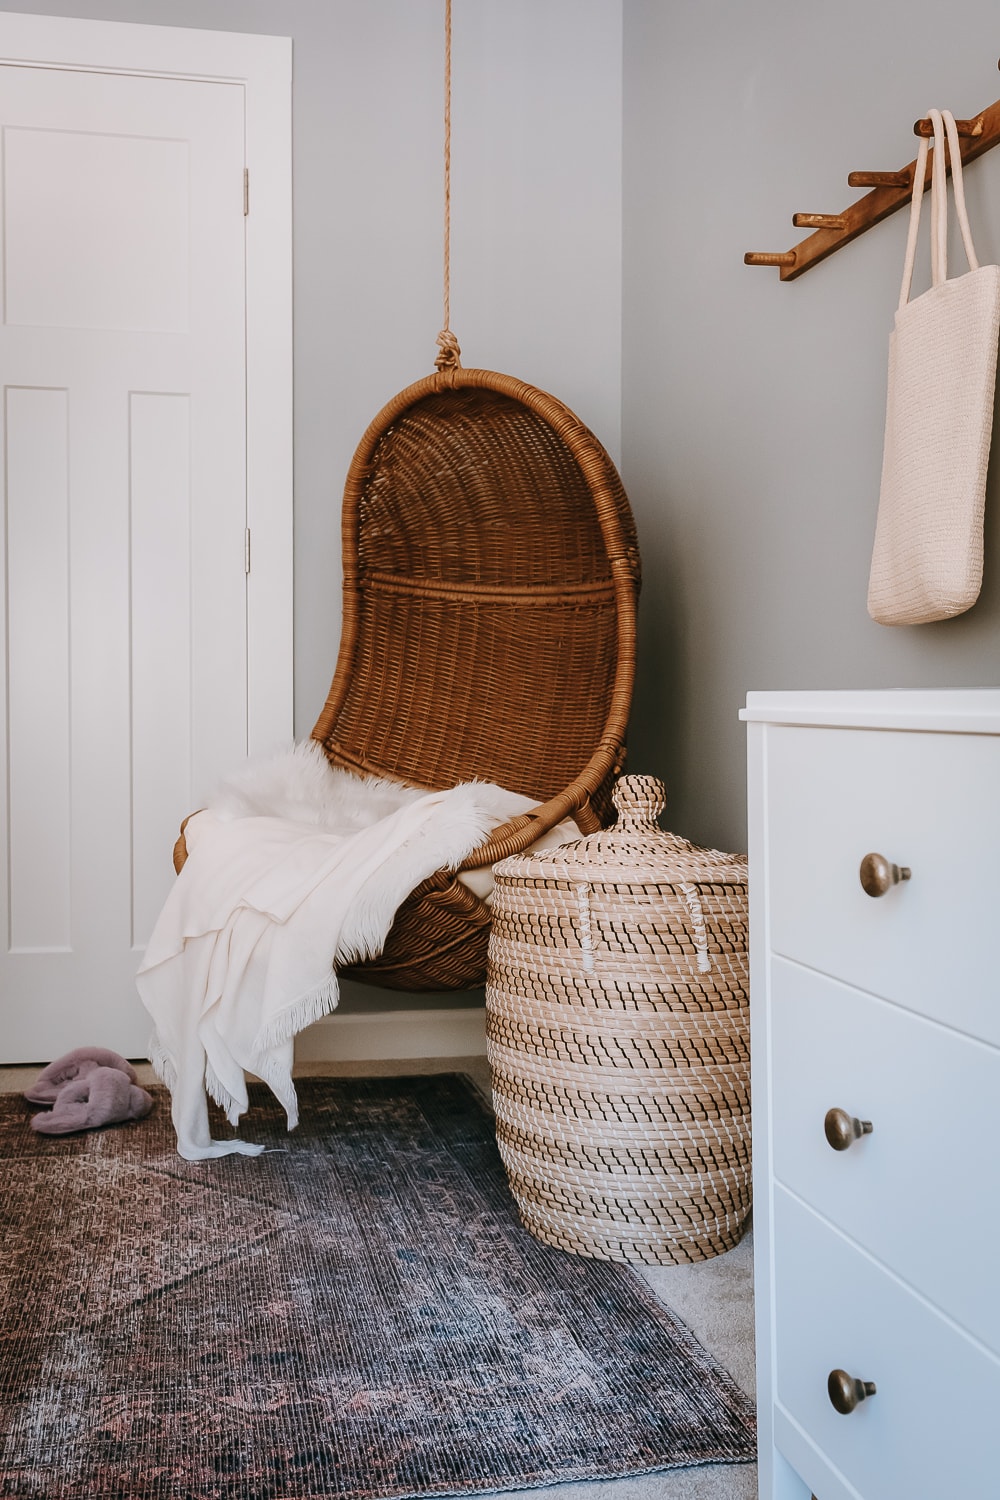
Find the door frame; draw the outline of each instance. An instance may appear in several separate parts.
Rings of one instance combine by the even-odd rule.
[[[0,63],[240,84],[245,100],[245,158],[249,185],[246,227],[246,436],[247,524],[250,536],[247,600],[247,753],[262,754],[291,739],[293,732],[293,552],[292,301],[291,38],[285,37],[0,12]]]

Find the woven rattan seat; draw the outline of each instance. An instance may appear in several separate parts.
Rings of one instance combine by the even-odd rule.
[[[561,820],[573,817],[582,833],[593,833],[613,819],[611,789],[622,768],[634,676],[639,557],[633,518],[617,470],[598,440],[564,405],[540,390],[503,374],[452,366],[409,386],[382,410],[363,436],[348,472],[343,501],[343,625],[335,676],[313,734],[334,766],[436,791],[472,779],[487,780],[537,800],[536,809],[501,826],[464,864],[469,870],[521,852]],[[451,872],[441,872],[421,885],[401,907],[381,955],[343,972],[389,988],[417,991],[470,989],[485,984],[491,908]],[[178,870],[187,856],[182,834],[174,854]]]
[[[338,661],[328,699],[312,733],[334,765],[437,790],[476,777],[538,799],[536,812],[505,824],[466,863],[481,868],[523,849],[568,815],[586,834],[611,818],[610,789],[623,764],[625,733],[633,689],[639,557],[633,518],[616,469],[595,436],[560,401],[501,373],[447,368],[405,389],[381,411],[362,438],[346,479],[343,510],[343,628]],[[462,989],[485,983],[490,909],[451,874],[443,873],[422,885],[401,908],[381,956],[347,972],[366,981],[407,990]]]

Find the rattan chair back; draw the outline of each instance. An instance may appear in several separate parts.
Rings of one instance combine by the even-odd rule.
[[[556,398],[509,376],[461,367],[443,369],[406,389],[384,408],[363,436],[347,476],[343,508],[343,629],[335,676],[313,733],[333,765],[437,790],[476,777],[538,799],[535,812],[503,825],[466,863],[479,868],[521,851],[568,815],[588,834],[611,821],[610,789],[621,768],[634,679],[639,557],[633,518],[616,468],[595,436]],[[401,909],[382,955],[347,973],[392,988],[423,990],[472,988],[485,982],[490,909],[444,871],[422,886]]]

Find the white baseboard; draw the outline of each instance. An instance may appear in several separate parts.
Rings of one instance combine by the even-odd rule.
[[[373,1013],[334,1013],[304,1030],[296,1037],[295,1056],[296,1062],[357,1061],[434,1057],[466,1057],[486,1055],[485,1008],[470,1008],[396,1011]]]

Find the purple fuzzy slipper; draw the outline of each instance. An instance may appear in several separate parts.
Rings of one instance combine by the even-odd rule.
[[[154,1101],[150,1095],[132,1082],[126,1074],[117,1068],[96,1065],[83,1075],[64,1084],[50,1112],[43,1112],[33,1117],[31,1123],[33,1130],[48,1135],[62,1135],[101,1127],[105,1125],[142,1118],[153,1108]]]
[[[81,1047],[52,1062],[42,1071],[32,1087],[23,1096],[28,1102],[43,1105],[54,1104],[59,1093],[67,1083],[84,1077],[98,1068],[114,1069],[123,1074],[129,1084],[135,1084],[137,1075],[128,1061],[111,1050],[94,1047]]]

